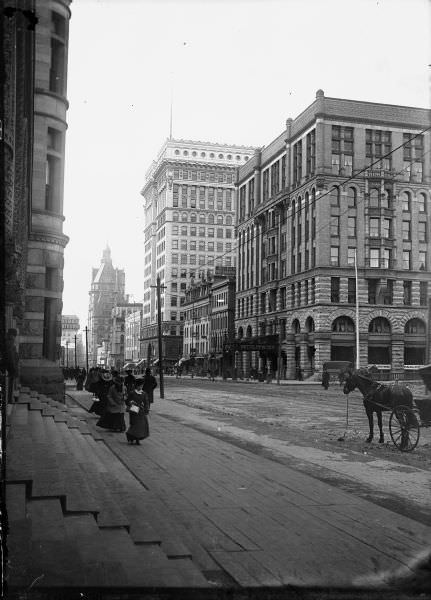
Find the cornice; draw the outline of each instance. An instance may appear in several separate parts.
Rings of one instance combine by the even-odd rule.
[[[59,246],[63,248],[66,246],[69,241],[69,237],[63,234],[55,234],[45,233],[31,232],[29,236],[29,240],[39,242],[50,244],[54,244]]]

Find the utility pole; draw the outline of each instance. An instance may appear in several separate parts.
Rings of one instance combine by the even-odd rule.
[[[66,341],[66,366],[68,369],[69,365],[69,341]]]
[[[76,369],[78,365],[77,364],[77,336],[75,333],[74,340],[75,344],[74,348],[75,360],[75,369]]]
[[[162,333],[161,310],[161,291],[160,278],[161,277],[157,276],[157,287],[157,308],[158,330],[158,347],[159,363],[160,389],[160,398],[164,399],[164,390],[163,367],[163,360],[162,356],[163,352],[162,345]]]
[[[86,350],[86,366],[87,376],[88,374],[89,369],[88,360],[88,328],[86,325],[85,330]]]

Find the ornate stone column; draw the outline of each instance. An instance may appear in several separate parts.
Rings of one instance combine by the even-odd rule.
[[[295,379],[295,335],[292,333],[287,333],[284,341],[282,347],[286,355],[286,379]]]

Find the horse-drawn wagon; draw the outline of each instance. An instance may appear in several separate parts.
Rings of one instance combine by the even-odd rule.
[[[414,450],[419,442],[421,425],[427,425],[419,399],[413,401],[413,395],[410,389],[402,384],[384,385],[374,380],[368,369],[358,369],[345,372],[343,393],[348,394],[356,388],[362,393],[364,406],[369,422],[369,435],[366,441],[371,442],[373,438],[373,413],[376,412],[380,434],[379,442],[384,443],[384,437],[382,425],[382,411],[391,411],[389,418],[389,430],[392,441],[399,450],[406,452]],[[431,365],[420,370],[421,376],[428,390],[431,390]]]

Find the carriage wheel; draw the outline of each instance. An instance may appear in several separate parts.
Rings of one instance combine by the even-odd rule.
[[[396,406],[390,416],[389,427],[391,438],[394,444],[400,451],[409,452],[415,449],[418,443],[420,435],[420,430],[419,423],[415,414],[412,409],[406,406]]]

